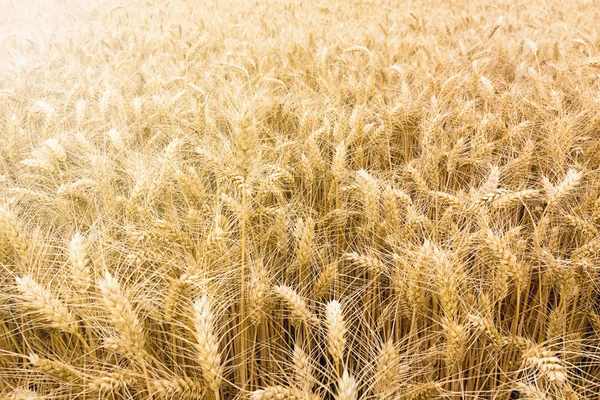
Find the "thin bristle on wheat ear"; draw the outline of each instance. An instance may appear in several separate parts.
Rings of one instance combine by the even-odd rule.
[[[196,343],[196,347],[198,354],[198,358],[206,384],[210,390],[217,393],[222,383],[223,369],[218,342],[215,330],[215,319],[209,297],[205,294],[194,303],[194,320]]]
[[[23,302],[25,307],[35,311],[43,317],[52,327],[68,333],[76,333],[78,326],[77,318],[68,308],[64,303],[57,298],[48,290],[37,283],[29,276],[24,276],[15,278],[17,288],[20,293],[20,298]]]

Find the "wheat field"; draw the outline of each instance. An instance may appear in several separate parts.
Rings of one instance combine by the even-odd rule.
[[[458,399],[600,400],[600,35],[600,4],[594,1],[522,0],[443,1],[373,0],[143,1],[1,0],[0,29],[0,399],[416,400]]]

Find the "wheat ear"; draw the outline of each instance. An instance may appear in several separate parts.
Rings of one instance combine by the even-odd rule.
[[[122,291],[118,281],[109,272],[105,272],[105,277],[98,282],[103,301],[110,314],[112,323],[120,337],[122,348],[126,350],[134,359],[139,359],[140,355],[145,353],[145,338],[144,329],[142,324],[133,308],[132,304]]]
[[[337,393],[335,399],[338,400],[357,400],[358,396],[358,386],[354,377],[350,375],[348,371],[345,369],[342,374],[338,381]]]
[[[214,392],[217,399],[220,387],[222,383],[223,368],[221,364],[221,359],[217,337],[215,331],[215,324],[214,315],[208,295],[206,293],[194,303],[194,320],[196,343],[196,348],[198,353],[199,361],[205,381],[209,389]]]
[[[301,400],[302,396],[293,389],[291,388],[280,386],[272,386],[252,392],[251,397],[252,400]]]
[[[550,381],[555,382],[560,385],[566,384],[568,379],[566,368],[562,360],[555,355],[555,353],[537,344],[532,344],[527,350],[522,353],[523,361],[526,366],[537,368],[541,375],[546,377]]]
[[[177,398],[183,400],[198,400],[206,398],[204,389],[200,383],[190,378],[184,377],[174,377],[170,379],[165,379],[153,380],[151,383],[153,387],[153,392],[155,396],[159,398],[172,399]]]
[[[332,300],[327,304],[325,313],[326,317],[327,340],[329,353],[331,356],[337,369],[341,363],[346,343],[346,339],[345,337],[347,330],[343,315],[341,304],[336,300]]]
[[[366,255],[361,255],[355,252],[350,253],[345,253],[344,258],[352,263],[357,265],[367,270],[376,276],[387,273],[388,270],[386,266],[382,261],[375,257]]]
[[[29,361],[35,369],[46,375],[65,382],[73,381],[80,378],[80,374],[72,367],[64,363],[43,358],[41,358],[35,354],[30,354]]]
[[[325,296],[330,289],[334,284],[337,279],[338,275],[338,267],[337,263],[333,262],[326,265],[322,270],[318,277],[313,286],[313,291],[315,299],[320,299]]]
[[[523,400],[547,400],[549,399],[547,395],[541,391],[541,389],[531,384],[527,384],[520,382],[516,382],[516,388],[521,395]]]
[[[374,361],[375,367],[375,381],[373,389],[376,395],[381,399],[388,398],[397,387],[403,376],[408,370],[407,366],[402,366],[400,360],[400,355],[398,350],[395,346],[393,341],[390,339],[382,344]]]
[[[557,186],[553,186],[545,176],[542,181],[548,200],[548,207],[555,207],[559,202],[571,193],[580,183],[583,177],[583,173],[579,172],[574,169],[570,169],[567,173],[565,177]]]
[[[51,292],[34,281],[31,277],[26,275],[21,278],[15,278],[20,295],[21,300],[25,303],[25,306],[33,310],[42,316],[52,327],[68,333],[77,333],[77,320],[75,316],[64,303],[54,296]]]
[[[315,325],[319,322],[317,319],[309,309],[305,299],[302,297],[294,290],[288,286],[282,285],[274,286],[274,291],[286,304],[289,307],[293,321],[298,322],[302,322],[311,325]]]
[[[87,243],[85,237],[79,233],[75,233],[69,244],[69,257],[71,269],[72,283],[75,288],[84,292],[88,290],[92,283],[92,280],[89,268],[89,258],[87,254]]]
[[[20,257],[25,258],[27,257],[29,247],[28,244],[24,238],[22,232],[20,225],[13,213],[7,206],[0,206],[0,225],[3,229],[4,233],[8,238]]]
[[[137,379],[130,371],[122,370],[122,371],[103,373],[90,381],[87,386],[93,393],[114,393],[125,387],[132,386],[136,383]]]
[[[120,338],[121,342],[119,348],[124,350],[130,357],[138,361],[142,367],[147,387],[149,399],[153,399],[151,387],[145,359],[146,355],[145,344],[146,339],[143,326],[132,306],[130,301],[121,290],[118,280],[106,270],[104,279],[99,280],[98,284],[104,304],[107,308],[110,314],[112,323]]]
[[[305,391],[309,391],[312,386],[314,381],[313,372],[313,366],[310,358],[302,348],[297,344],[296,344],[293,351],[293,363],[294,375],[296,386]]]

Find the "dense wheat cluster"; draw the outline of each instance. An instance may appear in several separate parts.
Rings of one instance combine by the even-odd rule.
[[[262,400],[597,399],[600,386],[600,68],[599,5],[589,1],[337,1],[261,0],[193,1],[55,2],[5,2],[1,16],[0,63],[0,395],[4,399],[243,399]]]

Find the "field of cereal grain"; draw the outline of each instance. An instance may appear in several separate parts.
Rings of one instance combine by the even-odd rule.
[[[520,0],[381,0],[261,0],[0,1],[0,399],[417,400],[597,400],[600,389],[600,47],[600,4],[594,1]]]

